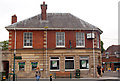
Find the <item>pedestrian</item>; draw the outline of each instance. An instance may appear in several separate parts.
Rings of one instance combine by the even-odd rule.
[[[97,67],[97,71],[98,75],[97,77],[101,77],[102,76],[101,73],[102,69],[101,71],[101,65],[100,63]]]
[[[39,67],[37,67],[36,70],[35,74],[36,80],[37,81],[39,81],[41,75]]]
[[[102,71],[104,74],[104,68],[102,66]]]

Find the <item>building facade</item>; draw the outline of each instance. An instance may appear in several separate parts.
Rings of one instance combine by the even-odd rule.
[[[105,52],[103,53],[102,58],[102,63],[105,71],[116,71],[120,70],[120,52],[119,48],[120,50],[120,45],[111,45],[113,46],[109,46]]]
[[[55,73],[58,72],[71,72],[73,78],[76,70],[76,69],[80,69],[80,77],[93,77],[94,73],[96,73],[96,66],[100,63],[102,62],[101,56],[100,39],[100,35],[102,32],[100,29],[76,17],[69,13],[48,13],[46,12],[47,8],[47,6],[44,1],[41,7],[41,14],[39,14],[35,16],[19,22],[17,22],[17,16],[15,15],[12,16],[12,24],[6,27],[9,33],[9,50],[10,54],[9,59],[9,72],[12,72],[13,67],[13,63],[14,53],[18,56],[22,56],[22,59],[16,59],[15,62],[15,72],[19,78],[20,77],[30,78],[34,77],[36,67],[39,67],[41,71],[41,78],[48,78],[50,74],[53,74],[53,77],[55,77]]]

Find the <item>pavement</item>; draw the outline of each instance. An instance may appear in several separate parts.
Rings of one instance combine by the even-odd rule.
[[[108,78],[109,79],[120,79],[120,72],[112,71],[109,72],[108,70],[107,72],[103,73],[103,76],[99,78],[106,79]]]
[[[54,79],[53,77],[52,81],[120,81],[120,72],[113,71],[109,72],[108,71],[104,73],[102,77],[98,78],[70,78],[72,79],[68,78],[60,78]],[[18,78],[17,81],[36,81],[36,79],[34,78],[28,78],[30,79],[22,78]],[[50,81],[49,77],[48,79],[41,79],[38,81]],[[12,81],[11,79],[10,81]]]

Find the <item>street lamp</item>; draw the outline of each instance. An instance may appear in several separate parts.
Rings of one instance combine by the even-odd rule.
[[[13,69],[13,81],[15,81],[15,61],[16,49],[16,29],[14,29],[15,31],[15,37],[14,50],[14,56]]]
[[[47,76],[47,30],[48,26],[47,26],[43,28],[47,29],[46,30],[46,78]]]

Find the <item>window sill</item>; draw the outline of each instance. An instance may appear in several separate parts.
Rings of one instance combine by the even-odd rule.
[[[65,71],[75,71],[75,69],[65,69]]]
[[[76,46],[76,48],[85,48],[85,46]]]
[[[88,70],[90,69],[79,69],[82,71]]]
[[[59,70],[49,70],[52,71],[61,71]]]
[[[31,46],[25,46],[22,48],[34,48]]]
[[[56,48],[67,48],[64,46],[56,46]]]

